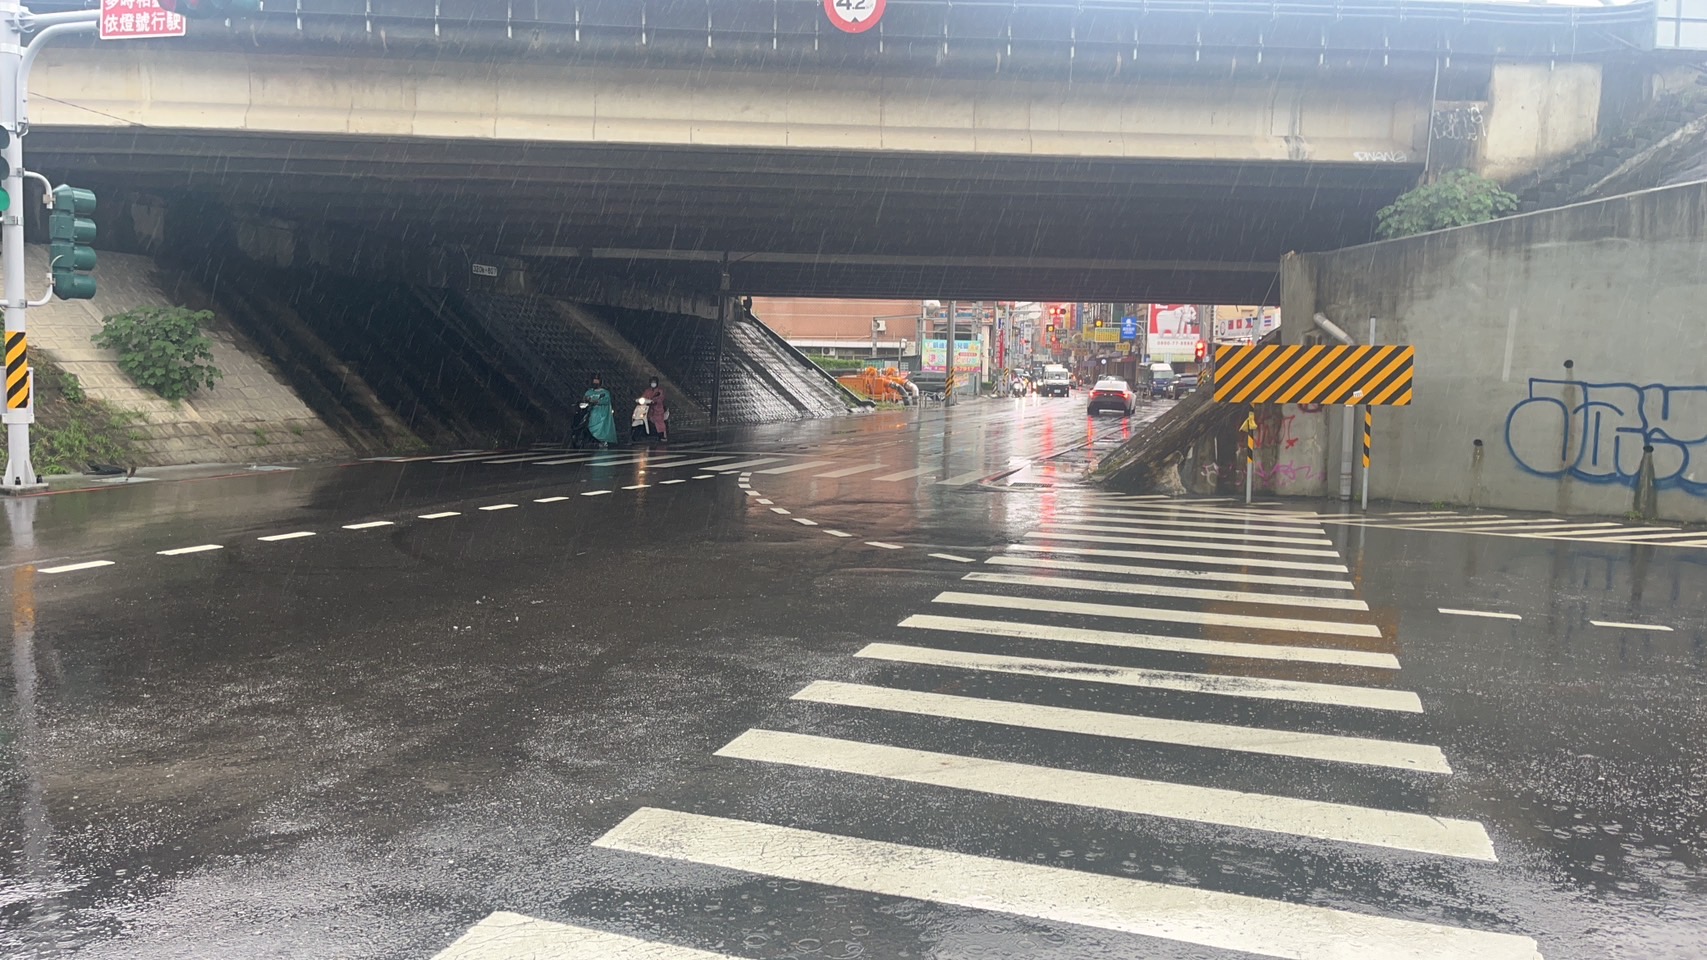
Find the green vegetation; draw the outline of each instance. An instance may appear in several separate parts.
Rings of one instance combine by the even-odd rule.
[[[35,379],[36,424],[31,432],[31,456],[35,469],[43,475],[85,472],[93,464],[133,467],[140,456],[135,442],[142,436],[132,428],[146,419],[140,412],[125,410],[87,396],[76,376],[60,368],[37,351],[32,351]]]
[[[210,311],[192,311],[182,307],[141,307],[103,318],[101,331],[91,337],[95,344],[118,352],[120,366],[135,383],[169,400],[177,401],[202,388],[212,388],[222,374],[212,363],[211,341],[202,332],[202,327],[214,318]]]
[[[819,355],[809,355],[808,359],[824,370],[834,375],[857,372],[875,364],[872,360],[864,358],[842,358]]]
[[[1448,171],[1436,181],[1411,190],[1377,213],[1377,234],[1384,239],[1403,237],[1445,228],[1473,224],[1495,219],[1517,210],[1518,198],[1493,181],[1465,169]]]

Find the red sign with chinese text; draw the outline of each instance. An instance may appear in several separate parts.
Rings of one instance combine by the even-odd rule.
[[[181,14],[160,9],[154,0],[101,0],[101,18],[99,24],[99,37],[104,40],[179,37],[187,34],[187,21]]]

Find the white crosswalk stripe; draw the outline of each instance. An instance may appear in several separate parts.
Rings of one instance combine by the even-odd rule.
[[[1453,773],[1444,751],[1410,734],[1425,706],[1417,692],[1396,687],[1398,638],[1384,636],[1322,525],[1336,519],[1216,501],[1082,496],[1059,505],[1046,522],[960,577],[966,589],[941,591],[895,626],[907,642],[875,637],[853,653],[859,680],[814,678],[790,698],[830,734],[751,728],[715,752],[722,762],[787,766],[803,803],[879,781],[887,786],[863,802],[907,804],[921,799],[897,791],[949,791],[936,798],[977,795],[976,812],[993,800],[1099,812],[1140,837],[1161,822],[1202,831],[1168,843],[1234,844],[1227,831],[1253,831],[1266,844],[1315,844],[1313,856],[1367,856],[1373,849],[1497,865],[1495,847],[1482,823],[1419,809],[1414,782]],[[1192,881],[1165,882],[985,854],[980,824],[969,823],[947,850],[887,840],[881,808],[832,831],[642,806],[592,844],[614,856],[643,856],[860,893],[917,900],[1176,941],[1203,950],[1311,960],[1540,960],[1535,941],[1516,932],[1473,929],[1393,914],[1385,890],[1372,890],[1369,906],[1326,905],[1230,892]],[[655,941],[498,912],[475,926],[437,960],[612,957],[616,960],[718,960],[727,956],[670,942],[724,943],[661,932]],[[754,472],[895,481],[923,476],[935,467],[870,477],[886,467],[870,463],[818,472],[831,463],[802,460]],[[1385,798],[1374,805],[1337,802],[1335,778],[1397,778],[1408,787],[1357,794]],[[1472,520],[1489,534],[1543,536],[1557,525],[1482,516]],[[765,819],[791,819],[793,806],[755,795]],[[1242,764],[1281,765],[1279,776],[1226,773]],[[1609,537],[1684,535],[1620,527]],[[1461,621],[1465,630],[1498,623],[1490,614]],[[1389,518],[1433,528],[1433,514]],[[983,472],[948,476],[944,484],[975,481]],[[710,469],[737,469],[778,462],[770,458]],[[1030,758],[1004,757],[1018,740]]]

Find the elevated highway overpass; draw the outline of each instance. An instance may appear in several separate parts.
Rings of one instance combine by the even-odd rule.
[[[196,26],[188,40],[55,47],[37,64],[28,148],[31,166],[127,199],[130,242],[160,245],[169,218],[146,212],[193,207],[196,232],[220,214],[290,236],[288,256],[337,261],[352,242],[455,250],[470,259],[501,260],[525,276],[619,275],[691,289],[753,294],[1277,302],[1276,262],[1286,251],[1328,249],[1368,238],[1375,210],[1413,183],[1431,156],[1441,102],[1491,102],[1505,83],[1515,106],[1489,113],[1486,145],[1502,163],[1529,161],[1592,137],[1604,63],[1652,37],[1652,12],[1480,4],[1271,3],[892,0],[877,30],[849,37],[828,27],[819,0],[445,0],[432,4],[356,0],[275,3],[251,23]]]

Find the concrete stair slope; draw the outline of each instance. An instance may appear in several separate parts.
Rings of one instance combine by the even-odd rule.
[[[152,258],[102,250],[96,299],[85,301],[52,301],[29,311],[29,343],[32,354],[52,360],[78,378],[87,395],[147,417],[134,427],[139,465],[159,464],[275,462],[349,457],[352,447],[301,397],[244,332],[231,311],[214,302],[205,288],[185,276],[161,272]],[[143,306],[180,306],[215,309],[216,321],[206,332],[212,341],[213,363],[225,376],[213,387],[174,403],[136,385],[119,367],[115,353],[95,347],[89,338],[101,329],[101,317]],[[47,247],[31,246],[25,250],[32,294],[37,293],[47,269]]]
[[[741,315],[728,325],[724,375],[724,403],[731,411],[725,422],[762,422],[772,420],[817,418],[844,415],[860,401],[750,314]],[[744,420],[745,415],[754,416],[753,421]]]
[[[351,366],[340,359],[300,316],[277,298],[268,295],[265,285],[243,281],[236,271],[222,275],[216,302],[211,297],[208,304],[222,307],[234,326],[255,343],[307,405],[357,452],[370,455],[389,453],[418,447],[422,442]]]
[[[1674,98],[1656,104],[1625,131],[1507,186],[1519,196],[1519,213],[1562,206],[1623,191],[1605,189],[1633,165],[1639,165],[1702,121],[1704,107],[1687,100]]]
[[[646,355],[609,327],[605,321],[584,306],[543,296],[464,293],[458,295],[471,315],[502,350],[519,375],[532,388],[550,395],[566,412],[573,411],[595,372],[615,397],[619,422],[626,422],[630,408],[628,401],[644,390],[649,379],[656,376],[672,402],[670,419],[673,425],[691,427],[709,422],[705,410],[696,403],[692,394],[655,366]]]

